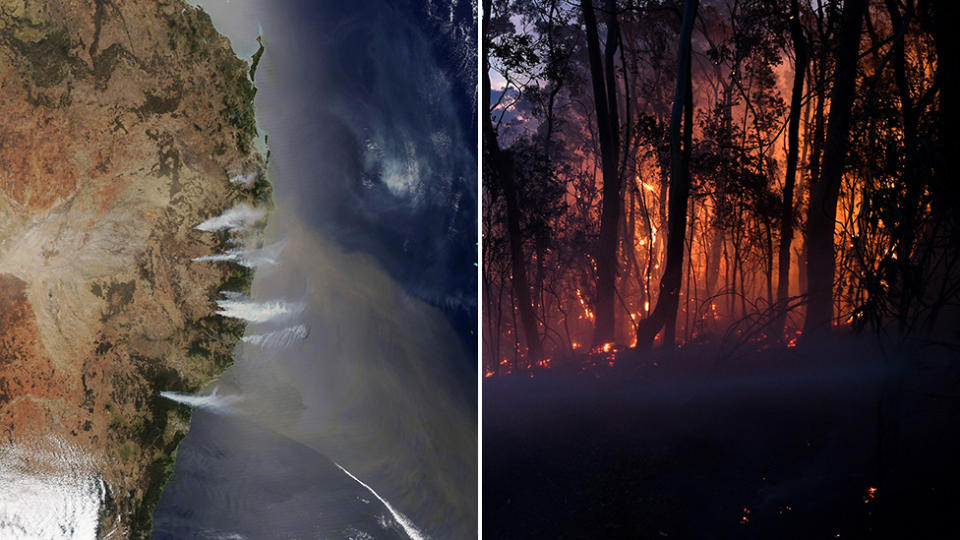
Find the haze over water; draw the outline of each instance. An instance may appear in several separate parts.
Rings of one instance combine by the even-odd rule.
[[[259,24],[266,48],[256,73],[258,125],[268,134],[275,208],[266,231],[266,243],[283,242],[282,250],[258,268],[250,299],[219,298],[247,307],[286,301],[303,309],[251,321],[232,366],[216,384],[220,395],[238,395],[231,416],[198,411],[155,515],[156,536],[248,537],[279,534],[384,538],[412,536],[365,485],[429,538],[455,538],[476,535],[476,400],[472,327],[475,323],[475,248],[476,154],[461,124],[468,101],[452,93],[463,84],[437,64],[433,46],[409,14],[385,3],[242,2],[210,1],[203,6],[242,57],[255,52]],[[203,259],[192,264],[233,264]],[[226,303],[230,314],[248,313]]]

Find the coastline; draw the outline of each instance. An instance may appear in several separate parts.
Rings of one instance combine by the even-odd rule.
[[[109,6],[63,6],[55,11],[25,4],[5,12],[0,20],[0,46],[7,55],[0,65],[4,89],[5,142],[0,152],[0,286],[5,309],[0,357],[0,421],[5,435],[0,460],[4,480],[37,487],[45,503],[24,508],[5,502],[0,515],[0,531],[58,528],[82,535],[74,510],[98,501],[96,537],[149,537],[154,506],[174,467],[177,447],[189,428],[191,409],[160,397],[159,391],[197,392],[224,373],[246,324],[214,313],[221,290],[249,294],[254,271],[226,262],[197,262],[193,259],[224,251],[237,242],[257,246],[272,207],[272,187],[266,176],[268,151],[256,128],[250,63],[238,58],[205,12],[176,0],[148,5],[117,1]],[[244,201],[266,210],[243,231],[205,232],[194,227]],[[64,488],[89,478],[102,487],[67,501]],[[235,170],[257,178],[248,185],[233,182]],[[62,514],[40,512],[66,500]],[[50,449],[33,459],[19,450]]]

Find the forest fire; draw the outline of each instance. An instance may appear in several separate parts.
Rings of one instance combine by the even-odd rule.
[[[691,6],[689,34],[677,34],[678,11],[654,9],[643,2],[593,21],[581,6],[544,2],[521,14],[497,20],[500,3],[491,3],[496,29],[488,34],[487,81],[491,123],[485,125],[484,146],[493,150],[485,164],[484,203],[484,364],[515,348],[514,365],[521,354],[571,356],[584,343],[622,342],[634,347],[679,346],[734,334],[765,348],[774,336],[786,335],[779,345],[792,349],[802,342],[801,329],[896,330],[903,333],[935,324],[942,307],[960,298],[960,278],[949,270],[959,247],[943,247],[955,228],[951,201],[958,199],[945,176],[950,165],[931,158],[924,146],[948,144],[934,135],[939,128],[938,38],[913,2],[861,7],[873,33],[834,49],[841,19],[818,2],[783,0],[781,7],[716,0],[676,3]],[[847,139],[850,157],[836,154],[831,137]],[[590,33],[597,27],[616,34],[617,42],[605,42]],[[692,62],[671,62],[680,49],[691,51]],[[596,107],[586,110],[574,96],[591,95]],[[826,196],[831,205],[825,215],[812,204]],[[759,324],[771,327],[761,335],[742,328]],[[830,123],[848,125],[843,132],[827,133]],[[895,40],[902,24],[909,30],[901,43]],[[831,88],[830,79],[841,76],[842,84]]]
[[[960,77],[951,51],[960,50],[960,2],[941,0],[581,0],[488,0],[484,6],[481,112],[483,146],[482,363],[494,376],[484,384],[485,420],[496,426],[488,454],[499,469],[483,482],[497,515],[488,522],[495,537],[530,530],[529,538],[608,537],[773,538],[940,538],[953,534],[958,497],[939,499],[960,476],[958,431],[960,344],[960,142]],[[550,499],[552,512],[517,512]]]

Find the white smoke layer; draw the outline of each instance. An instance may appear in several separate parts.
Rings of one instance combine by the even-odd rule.
[[[277,258],[284,246],[286,242],[278,242],[259,249],[248,250],[240,248],[230,250],[225,253],[209,255],[191,259],[196,262],[212,261],[216,261],[232,262],[250,268],[255,268],[266,264],[277,265]]]
[[[302,312],[305,307],[303,303],[282,301],[256,302],[244,298],[237,293],[223,292],[227,298],[216,302],[220,309],[216,313],[223,316],[242,320],[253,323],[262,323],[277,319],[282,319]]]
[[[265,348],[286,348],[296,341],[306,339],[309,334],[309,330],[307,326],[302,324],[262,334],[251,335],[242,337],[241,341]]]
[[[241,203],[227,210],[221,215],[211,218],[196,226],[195,229],[208,232],[245,230],[263,219],[266,215],[266,211],[258,208],[254,208],[244,203]]]
[[[426,540],[428,537],[417,528],[406,516],[394,509],[395,508],[368,485],[359,479],[337,463],[333,463],[347,475],[369,491],[384,505],[391,514],[394,519],[401,527],[411,540]]]
[[[105,487],[103,481],[77,460],[75,453],[68,451],[63,455],[58,451],[53,453],[19,448],[10,445],[0,455],[0,538],[16,540],[57,538],[83,540],[96,538],[100,510],[105,496]]]
[[[243,266],[252,267],[252,264],[248,264],[247,256],[247,251],[242,249],[233,249],[224,253],[204,256],[193,258],[192,261],[197,262],[203,262],[207,261],[214,262],[234,262]]]
[[[160,396],[170,400],[196,408],[201,408],[218,413],[228,413],[232,411],[232,406],[243,398],[237,395],[219,396],[216,387],[210,395],[201,395],[170,391],[164,391],[160,392]]]
[[[253,172],[246,175],[242,175],[238,174],[229,178],[229,182],[243,185],[245,187],[251,187],[254,183],[258,177],[258,172]]]

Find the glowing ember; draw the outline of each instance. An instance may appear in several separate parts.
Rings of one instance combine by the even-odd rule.
[[[778,332],[808,316],[804,307],[809,269],[804,258],[788,256],[807,241],[800,234],[780,239],[771,226],[780,219],[777,204],[757,204],[771,195],[785,198],[788,191],[781,164],[793,158],[800,174],[790,192],[798,214],[793,225],[799,228],[811,205],[803,170],[821,171],[820,152],[808,152],[809,143],[825,119],[810,120],[814,102],[822,111],[827,92],[809,88],[787,119],[785,76],[792,71],[789,50],[755,57],[756,45],[734,39],[731,50],[713,58],[715,69],[694,69],[690,108],[699,125],[695,138],[708,144],[698,148],[697,166],[683,172],[697,188],[668,193],[666,182],[674,174],[658,138],[643,136],[621,144],[624,156],[615,182],[628,185],[617,193],[601,190],[607,171],[597,167],[604,151],[595,144],[589,105],[556,109],[557,118],[581,129],[566,130],[544,172],[556,187],[535,195],[540,198],[522,212],[524,222],[546,231],[562,231],[546,243],[514,249],[484,250],[484,277],[489,295],[485,334],[492,345],[488,365],[518,338],[516,286],[531,289],[533,314],[522,317],[540,329],[540,351],[564,358],[564,363],[603,367],[611,351],[590,340],[594,334],[616,341],[623,349],[663,344],[668,333],[671,348],[693,343],[708,347],[729,341],[753,351],[799,347],[800,334],[761,333],[768,308],[781,301],[773,286],[789,275],[791,297],[770,327]],[[858,151],[889,148],[896,160],[871,150],[851,162],[861,169],[836,182],[835,238],[827,236],[835,257],[828,286],[835,315],[831,327],[859,326],[874,314],[875,327],[909,314],[897,312],[911,304],[891,302],[905,291],[901,273],[939,250],[928,228],[919,227],[905,244],[897,232],[930,219],[940,211],[929,202],[937,197],[926,177],[937,174],[938,161],[910,161],[926,155],[910,142],[896,122],[886,123],[856,117],[854,136],[842,135]],[[896,40],[914,98],[936,96],[934,39],[915,25],[907,25],[902,36],[894,29],[896,22],[879,14],[884,23],[872,37],[878,48]],[[891,52],[882,63],[862,57],[865,68],[854,70],[855,86],[874,77],[879,103],[898,104],[889,76]],[[484,247],[517,241],[501,206],[484,204]],[[516,38],[540,39],[541,8],[516,11],[505,6],[503,16],[532,29],[529,35],[518,27],[492,38],[500,44]],[[715,25],[719,36],[753,20],[747,13],[714,9],[729,2],[713,2],[698,15],[706,26]],[[671,66],[657,63],[616,74],[626,89],[670,80]],[[771,79],[734,102],[710,92],[761,67]],[[905,112],[903,129],[936,124],[937,106],[930,102]],[[824,2],[799,2],[792,20],[807,32]],[[544,124],[544,111],[517,97],[514,119]],[[638,338],[637,324],[652,313],[658,306],[658,321],[670,320],[670,331],[649,337],[646,325]],[[648,122],[646,109],[667,103],[647,102],[636,112],[606,111],[623,123]],[[620,46],[638,59],[646,54],[641,35],[629,30]],[[553,5],[550,20],[577,18],[577,2]],[[518,79],[560,84],[548,75],[541,81],[536,62],[517,71]],[[588,247],[599,229],[610,230],[615,250]],[[832,48],[820,46],[811,66],[830,72]],[[914,195],[902,201],[906,183],[901,168],[909,166],[917,181]],[[670,301],[651,306],[659,284],[671,283]],[[916,2],[886,2],[891,11],[905,17]],[[742,191],[743,185],[730,179],[747,176],[760,199]],[[670,249],[670,231],[680,223],[684,241]],[[614,202],[619,220],[612,229],[602,222]],[[673,215],[678,206],[671,198],[681,194],[688,216]],[[939,279],[939,270],[916,268],[918,277]],[[514,284],[511,269],[525,266],[528,276]],[[506,49],[492,48],[494,64],[513,60],[500,57]],[[598,269],[616,277],[600,287]],[[787,124],[798,132],[794,142],[787,141]],[[508,147],[520,132],[511,132],[501,143]],[[892,204],[892,213],[875,209],[875,205]],[[577,77],[577,92],[590,85]],[[891,266],[902,252],[907,262]],[[784,38],[774,31],[762,40]],[[777,273],[773,264],[788,255]],[[862,114],[888,110],[867,107]],[[614,105],[628,98],[614,95]],[[509,105],[498,105],[500,117]],[[655,132],[667,134],[661,122]],[[534,233],[524,225],[521,234]]]
[[[594,318],[594,313],[589,309],[580,289],[576,289],[576,295],[580,304],[584,311],[584,315],[591,320]]]

